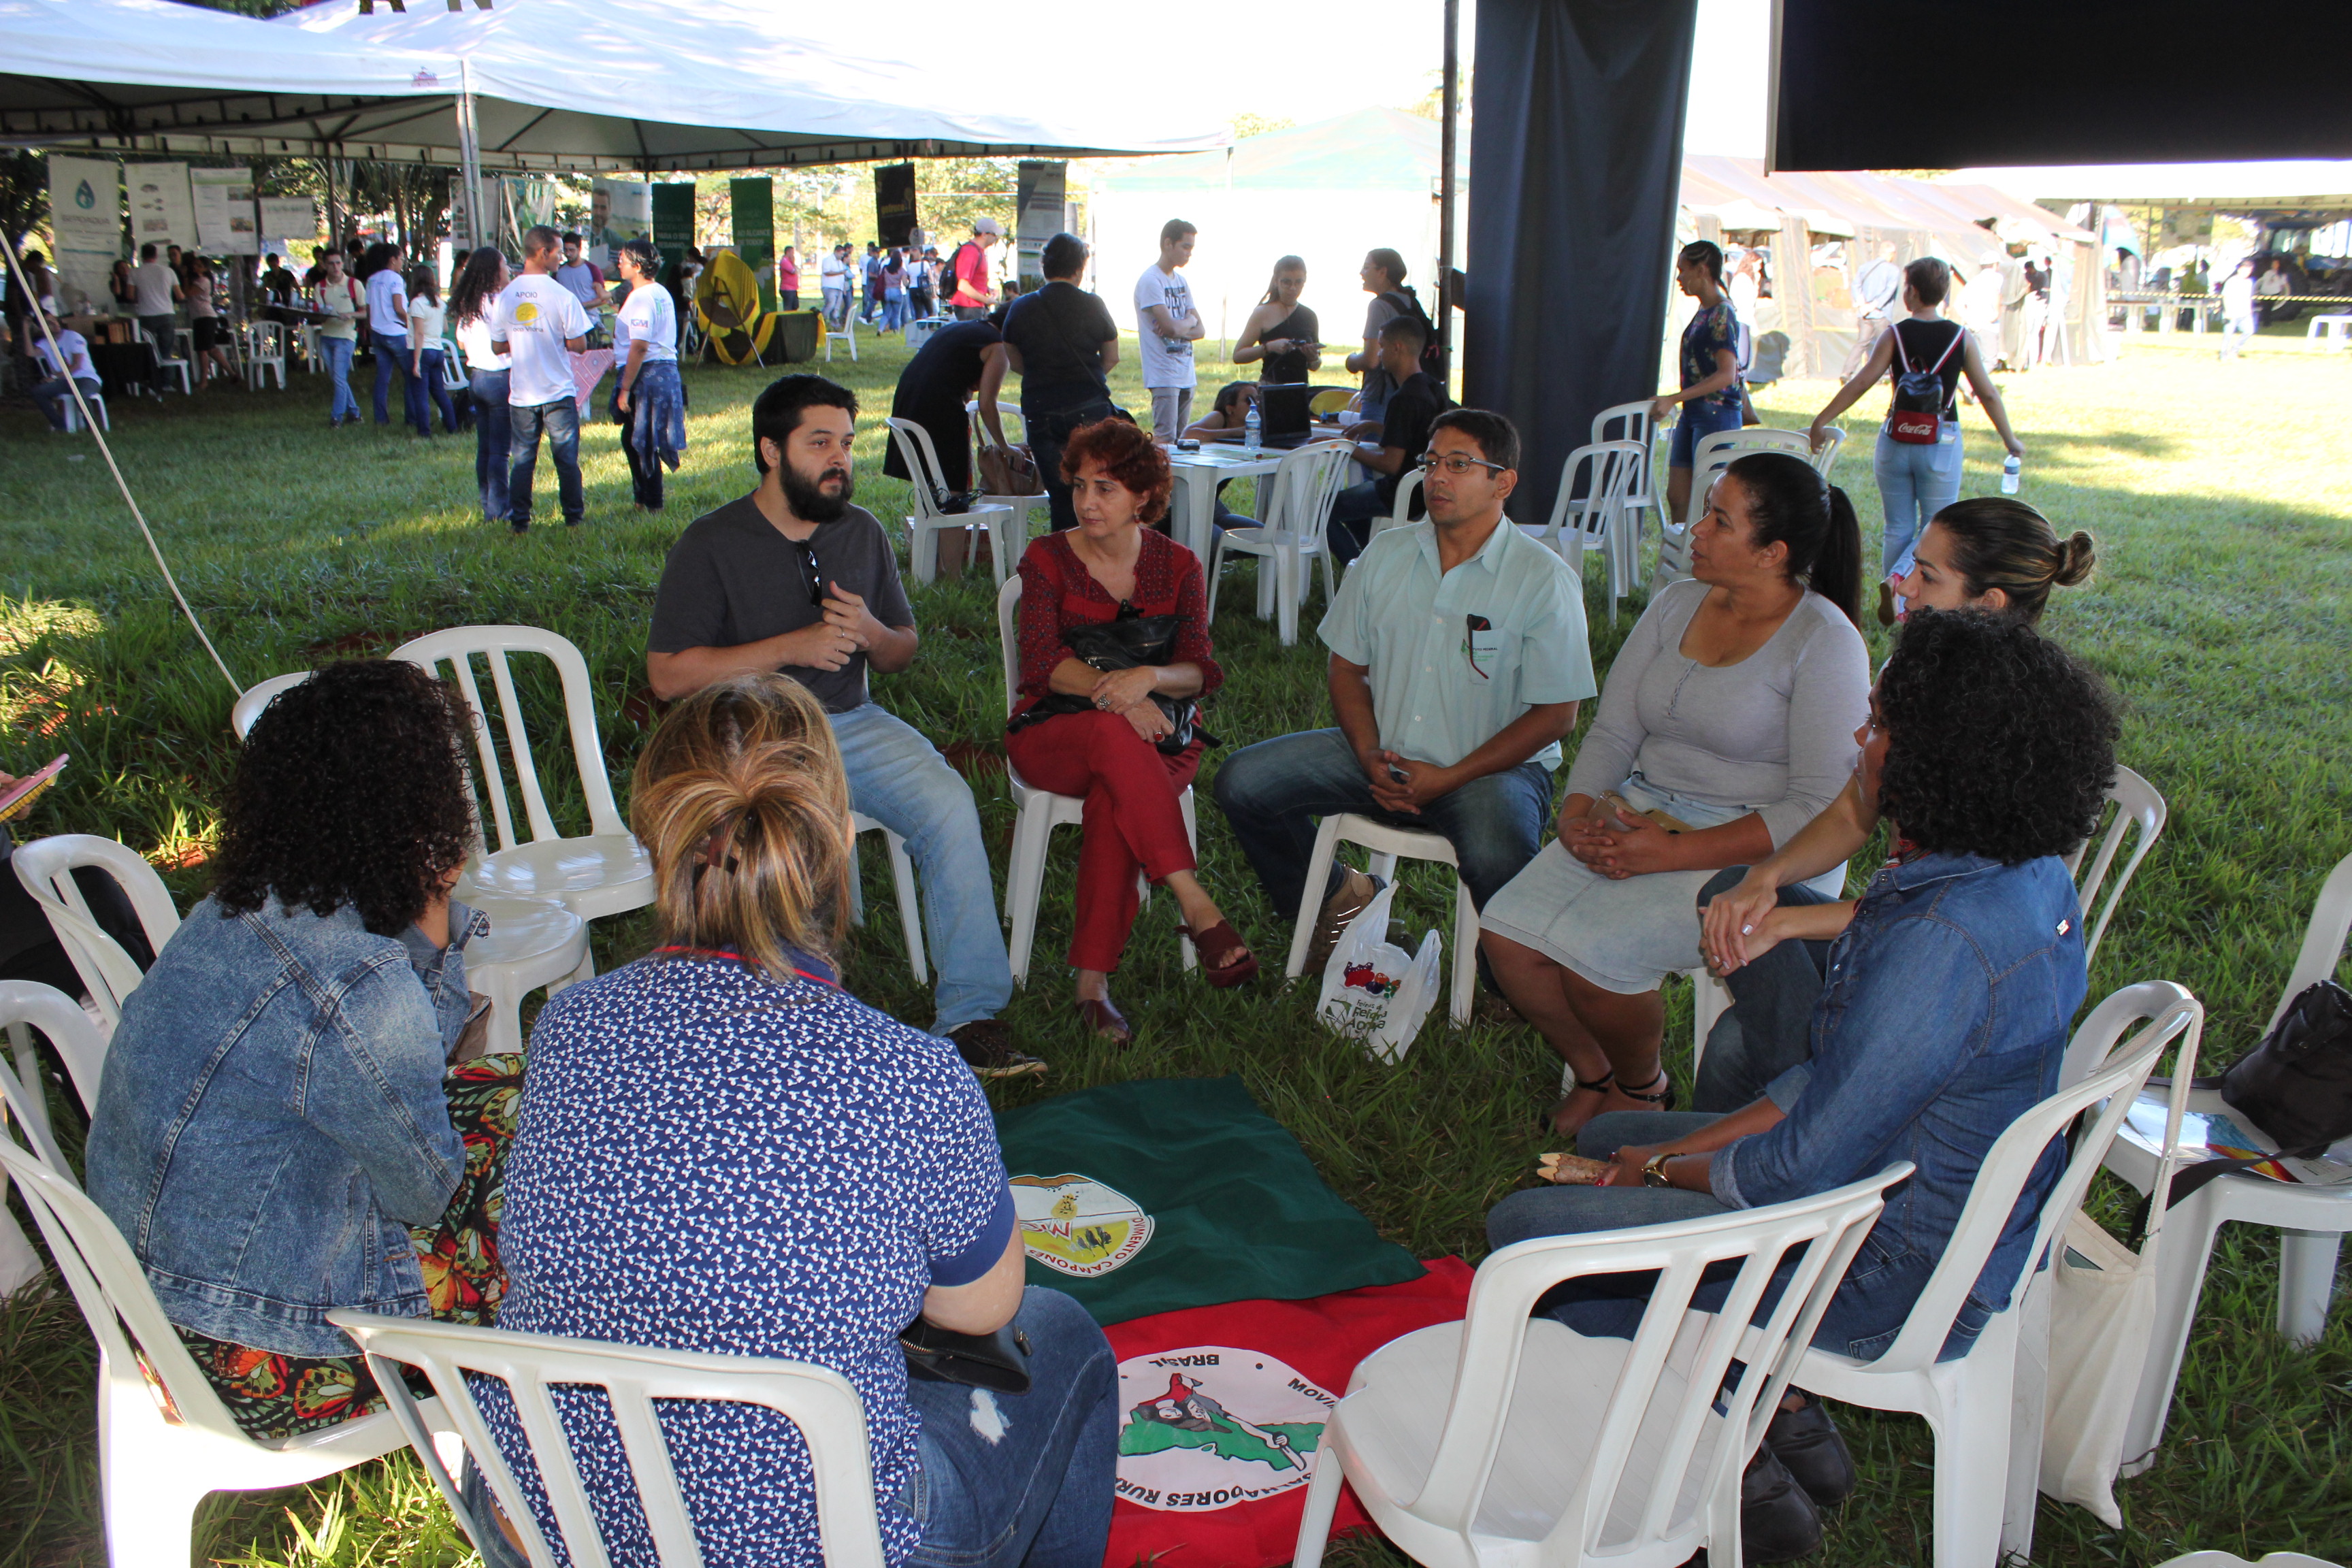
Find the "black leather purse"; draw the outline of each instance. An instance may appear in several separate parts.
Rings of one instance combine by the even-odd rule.
[[[1062,638],[1073,656],[1096,669],[1108,671],[1149,666],[1165,666],[1171,662],[1181,621],[1175,615],[1143,617],[1124,605],[1116,618],[1108,622],[1090,623],[1066,629]],[[1197,740],[1205,746],[1222,743],[1200,725],[1198,703],[1192,699],[1172,699],[1155,692],[1152,698],[1171,721],[1171,731],[1154,743],[1162,754],[1178,755]],[[1017,730],[1052,716],[1092,710],[1089,700],[1072,693],[1051,693],[1010,721],[1007,730]]]
[[[919,1317],[901,1331],[900,1342],[911,1375],[935,1381],[944,1381],[1012,1394],[1027,1394],[1033,1382],[1027,1363],[1032,1351],[1024,1332],[1009,1324],[988,1335],[968,1335],[942,1329]]]

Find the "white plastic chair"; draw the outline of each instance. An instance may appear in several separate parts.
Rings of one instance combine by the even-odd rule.
[[[940,466],[929,430],[911,421],[891,416],[887,421],[903,462],[913,479],[909,486],[915,510],[908,518],[910,569],[918,584],[929,584],[937,578],[939,534],[982,525],[988,529],[992,543],[992,574],[1000,588],[1018,563],[1018,545],[1025,544],[1025,530],[1016,538],[1013,505],[975,503],[963,514],[940,512],[936,494],[943,486]]]
[[[1266,492],[1272,497],[1259,527],[1225,529],[1214,542],[1208,569],[1208,617],[1213,622],[1221,567],[1226,556],[1235,552],[1272,560],[1272,573],[1261,566],[1256,585],[1259,617],[1277,619],[1281,646],[1296,644],[1299,607],[1307,596],[1306,563],[1310,557],[1320,561],[1327,605],[1337,595],[1328,537],[1332,502],[1347,481],[1347,468],[1356,450],[1350,444],[1326,441],[1301,447],[1282,457]]]
[[[102,392],[84,391],[81,395],[89,405],[99,429],[110,433],[110,419]],[[79,402],[69,395],[62,403],[61,411],[66,433],[78,433],[82,426]]]
[[[856,302],[845,314],[843,324],[836,330],[828,320],[823,333],[826,363],[831,364],[836,338],[845,341],[852,363],[859,363],[855,330],[856,315]]]
[[[1562,557],[1581,584],[1585,550],[1596,544],[1603,548],[1612,624],[1615,622],[1617,603],[1631,588],[1634,563],[1627,545],[1638,528],[1632,519],[1632,496],[1644,467],[1645,452],[1636,442],[1618,441],[1581,446],[1566,459],[1549,518],[1543,526],[1522,524],[1522,531]]]
[[[1660,553],[1650,588],[1653,598],[1664,587],[1689,576],[1689,538],[1692,526],[1705,514],[1714,479],[1735,460],[1756,451],[1785,451],[1812,464],[1814,458],[1807,432],[1756,427],[1718,433],[1699,438],[1694,450],[1693,482],[1684,519],[1667,521],[1662,531]]]
[[[2219,1226],[2226,1220],[2270,1226],[2282,1230],[2277,1328],[2283,1336],[2308,1345],[2321,1337],[2332,1301],[2341,1236],[2352,1227],[2352,1189],[2280,1184],[2257,1175],[2229,1173],[2171,1205],[2167,1215],[2166,1242],[2158,1258],[2158,1301],[2151,1346],[2124,1447],[2126,1475],[2144,1470],[2164,1436],[2176,1382]],[[2338,862],[2323,886],[2292,972],[2264,1030],[2265,1035],[2300,992],[2335,973],[2352,927],[2352,855]],[[2160,1151],[2128,1131],[2116,1139],[2106,1158],[2107,1167],[2145,1194],[2153,1184]],[[2226,1114],[2243,1128],[2249,1120],[2222,1101],[2217,1089],[2191,1089],[2187,1109],[2193,1112]],[[2153,1094],[2142,1103],[2161,1105]]]
[[[863,1403],[848,1380],[829,1368],[786,1361],[639,1347],[338,1310],[329,1314],[363,1350],[411,1446],[467,1535],[478,1542],[497,1526],[472,1518],[399,1371],[401,1364],[421,1368],[536,1568],[552,1568],[558,1563],[480,1410],[467,1373],[504,1383],[572,1563],[604,1564],[611,1550],[597,1525],[571,1442],[558,1419],[551,1388],[599,1387],[608,1397],[646,1526],[663,1568],[698,1568],[702,1561],[672,1456],[653,1401],[706,1400],[766,1406],[790,1418],[804,1439],[813,1468],[821,1559],[830,1568],[884,1568]]]
[[[550,630],[519,626],[467,626],[428,634],[395,647],[388,657],[410,661],[435,674],[447,662],[474,718],[480,773],[476,782],[491,804],[499,847],[477,858],[459,884],[457,896],[470,904],[490,897],[557,900],[586,921],[640,908],[654,899],[652,858],[627,829],[612,795],[585,660],[571,642]],[[510,653],[537,653],[553,661],[561,679],[575,770],[591,826],[587,836],[562,837],[546,804],[507,657]],[[514,766],[532,837],[518,843],[499,751],[473,671],[472,658],[484,657],[496,689],[509,756]]]
[[[912,863],[902,837],[869,816],[852,813],[853,831],[859,835],[876,831],[884,835],[892,871],[908,961],[917,984],[921,984],[929,978],[919,904]],[[849,884],[852,922],[862,925],[864,919],[862,883],[853,865]]]
[[[47,1037],[66,1065],[68,1079],[86,1112],[95,1108],[107,1040],[75,1000],[54,988],[36,982],[0,982],[0,1027],[7,1036],[14,1057],[14,1081],[10,1082],[0,1066],[0,1108],[26,1123],[26,1142],[55,1169],[70,1173],[56,1153],[45,1086],[44,1066],[31,1035],[36,1028]],[[45,1276],[46,1265],[5,1208],[7,1179],[0,1174],[0,1300]]]
[[[1007,758],[1007,783],[1017,814],[1009,859],[1004,910],[1011,928],[1008,955],[1014,984],[1024,985],[1034,942],[1045,864],[1054,829],[1065,826],[1083,826],[1084,799],[1049,792],[1025,783]],[[1000,587],[997,606],[1006,715],[1011,718],[1019,681],[1017,617],[1023,581],[1016,574]],[[1197,848],[1197,827],[1193,791],[1189,785],[1179,798],[1189,841]],[[1189,973],[1197,963],[1190,937],[1179,931],[1181,966]],[[1139,898],[1149,902],[1149,883],[1139,874]]]
[[[2120,764],[2107,795],[2115,809],[2103,833],[2096,836],[2098,847],[2086,874],[2082,866],[2091,840],[2080,845],[2064,860],[2078,882],[2078,900],[2085,925],[2085,965],[2093,959],[2137,869],[2165,828],[2168,809],[2163,796],[2141,775]],[[2137,837],[2119,870],[2116,868],[2116,856],[2137,826]]]
[[[275,371],[282,392],[287,386],[286,347],[286,326],[281,322],[271,321],[254,321],[245,323],[241,330],[242,345],[251,384],[257,388],[264,372]]]
[[[1372,531],[1375,535],[1391,528],[1410,526],[1412,521],[1412,510],[1420,492],[1427,471],[1425,467],[1417,467],[1400,477],[1395,498],[1391,512],[1385,518],[1376,517],[1372,521]]]
[[[1344,1479],[1383,1533],[1416,1563],[1444,1568],[1668,1568],[1705,1550],[1713,1563],[1740,1563],[1740,1482],[1825,1307],[1883,1206],[1882,1190],[1911,1173],[1908,1163],[1812,1198],[1672,1224],[1533,1239],[1496,1251],[1477,1268],[1465,1318],[1394,1339],[1363,1361],[1322,1429],[1293,1568],[1317,1568]],[[1539,1299],[1562,1280],[1652,1270],[1659,1276],[1633,1340],[1580,1336],[1549,1317],[1530,1317]],[[1690,1307],[1707,1266],[1738,1266],[1719,1311]],[[1749,1322],[1784,1256],[1798,1250],[1788,1284],[1762,1325]],[[1735,1387],[1724,1387],[1734,1359],[1746,1363]]]
[[[1654,399],[1644,399],[1607,407],[1593,417],[1588,442],[1596,445],[1614,440],[1631,440],[1643,449],[1643,468],[1626,501],[1636,536],[1633,542],[1638,551],[1639,519],[1644,510],[1655,513],[1662,527],[1664,523],[1663,489],[1657,485],[1655,448],[1658,431],[1654,416]],[[1638,554],[1629,558],[1637,570]]]
[[[496,897],[476,893],[462,900],[489,920],[489,931],[467,944],[465,952],[467,986],[492,1002],[488,1048],[495,1054],[523,1050],[520,1015],[523,1000],[542,986],[551,994],[595,973],[586,921],[552,898]],[[231,721],[235,734],[242,741],[261,711],[281,692],[310,679],[310,671],[274,676],[245,690],[233,705]]]
[[[2214,1549],[2176,1557],[2162,1564],[2158,1568],[2341,1568],[2338,1564],[2299,1552],[2282,1552],[2268,1553],[2254,1563],[2229,1552]]]
[[[143,327],[138,327],[139,337],[155,352],[159,376],[176,373],[181,380],[184,395],[193,395],[193,376],[191,362],[186,358],[173,357],[155,339],[152,333]],[[157,383],[156,389],[159,401],[163,389],[162,383]]]
[[[1307,868],[1306,884],[1285,969],[1286,980],[1300,976],[1324,901],[1324,890],[1340,842],[1360,845],[1370,851],[1369,868],[1373,875],[1393,882],[1399,858],[1456,866],[1454,844],[1440,834],[1429,830],[1395,826],[1352,813],[1335,813],[1322,818]],[[1455,1026],[1467,1026],[1475,994],[1479,914],[1470,890],[1456,874],[1449,1015]]]
[[[209,1492],[271,1490],[302,1484],[394,1452],[404,1442],[403,1427],[389,1412],[362,1416],[325,1430],[274,1443],[257,1442],[242,1434],[166,1320],[129,1244],[104,1213],[75,1184],[43,1137],[29,1139],[30,1148],[0,1135],[0,1173],[14,1180],[99,1345],[98,1422],[102,1506],[111,1568],[151,1568],[189,1562],[194,1506]],[[0,1068],[0,1090],[16,1105],[30,1098],[11,1074]],[[437,1400],[414,1413],[417,1429],[441,1429]],[[163,1389],[160,1397],[142,1373],[141,1356]]]
[[[1871,1408],[1922,1415],[1935,1436],[1933,1562],[1937,1568],[1987,1568],[2030,1547],[2038,1475],[2044,1389],[2017,1376],[2021,1343],[2031,1365],[2042,1364],[2044,1350],[2027,1339],[2046,1337],[2048,1276],[2038,1266],[2080,1203],[2127,1110],[2167,1047],[2202,1022],[2203,1008],[2187,991],[2170,982],[2148,981],[2113,993],[2084,1019],[2067,1047],[2059,1090],[2012,1121],[1984,1158],[1959,1220],[1905,1324],[1885,1352],[1868,1363],[1817,1347],[1809,1348],[1794,1375],[1795,1384],[1818,1395]],[[2022,1279],[2010,1282],[2010,1305],[1986,1321],[1965,1357],[1939,1363],[1937,1358],[2044,1150],[2094,1107],[2075,1132],[2071,1157],[2042,1203]],[[2126,1041],[2125,1030],[2142,1018],[2149,1021]]]
[[[1809,460],[1824,479],[1832,482],[1832,477],[1836,461],[1846,437],[1846,433],[1842,426],[1833,424],[1825,427],[1823,444],[1820,450],[1809,453]]]
[[[122,1002],[144,977],[137,962],[97,921],[73,877],[76,868],[96,868],[112,877],[129,900],[152,951],[160,953],[180,922],[179,915],[159,875],[141,855],[116,841],[89,835],[57,835],[17,846],[10,858],[20,883],[40,906],[100,1013],[108,1036],[120,1021]]]

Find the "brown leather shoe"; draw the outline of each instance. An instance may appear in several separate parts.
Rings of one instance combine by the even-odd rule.
[[[1132,1035],[1129,1023],[1116,1006],[1107,998],[1080,1000],[1076,1004],[1076,1011],[1082,1024],[1096,1036],[1123,1046],[1131,1043]]]
[[[1348,867],[1339,889],[1327,900],[1315,925],[1302,973],[1319,976],[1349,922],[1360,914],[1384,885],[1381,879]]]

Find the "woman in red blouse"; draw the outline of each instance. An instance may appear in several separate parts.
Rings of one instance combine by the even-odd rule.
[[[1027,783],[1086,801],[1070,963],[1076,969],[1076,1010],[1095,1033],[1125,1043],[1130,1031],[1108,994],[1108,977],[1124,950],[1137,910],[1137,869],[1171,892],[1212,984],[1238,985],[1257,973],[1257,962],[1199,880],[1179,800],[1197,772],[1202,744],[1197,740],[1172,756],[1154,744],[1171,726],[1152,695],[1179,700],[1213,692],[1223,678],[1212,655],[1202,571],[1192,552],[1146,525],[1164,515],[1173,484],[1168,461],[1148,434],[1124,420],[1104,419],[1074,431],[1064,453],[1062,476],[1072,484],[1078,527],[1034,541],[1020,563],[1020,697],[1006,742],[1011,761]],[[1085,624],[1173,615],[1179,622],[1171,663],[1103,672],[1076,658],[1063,639],[1066,630]],[[1091,700],[1094,710],[1060,713],[1023,723],[1021,717],[1052,693]]]

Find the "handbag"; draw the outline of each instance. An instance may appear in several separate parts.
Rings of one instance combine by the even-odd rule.
[[[1174,615],[1144,617],[1125,605],[1112,621],[1085,624],[1064,630],[1063,640],[1075,658],[1095,668],[1105,671],[1170,664],[1181,619]],[[1199,724],[1198,702],[1192,698],[1174,699],[1154,692],[1152,698],[1171,723],[1171,732],[1153,742],[1161,754],[1179,755],[1197,739],[1205,746],[1222,743]],[[1009,732],[1052,716],[1094,710],[1089,700],[1077,694],[1053,692],[1007,722]]]
[[[1033,1352],[1024,1333],[1009,1323],[992,1333],[975,1336],[945,1330],[919,1317],[901,1331],[900,1343],[911,1376],[988,1389],[1001,1394],[1018,1394],[1028,1393],[1033,1380],[1027,1362]]]
[[[2219,1080],[2221,1098],[2272,1137],[2288,1158],[2315,1158],[2352,1131],[2352,994],[2332,980],[2320,980],[2297,995],[2254,1049],[2232,1066]]]
[[[982,492],[988,495],[1014,497],[1041,495],[1045,492],[1036,463],[1025,448],[982,444],[978,450],[977,460],[982,481]]]

